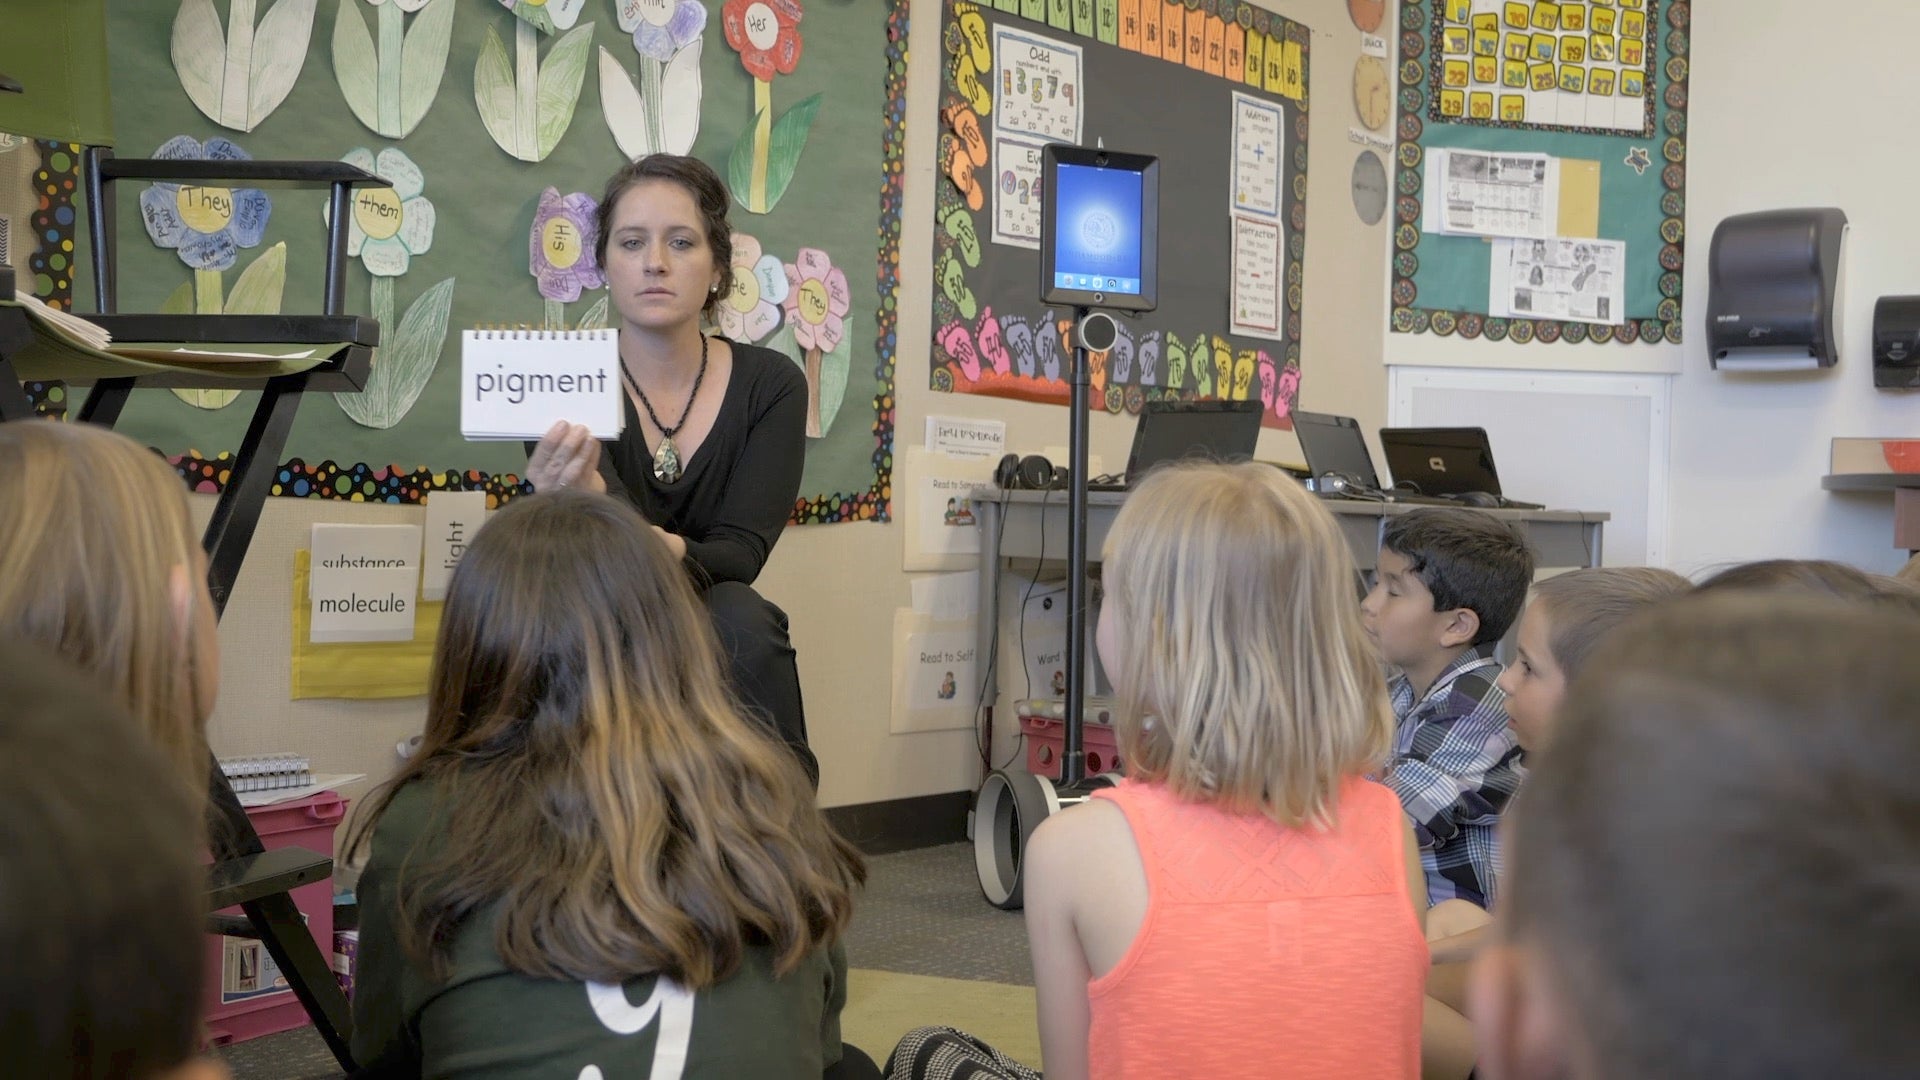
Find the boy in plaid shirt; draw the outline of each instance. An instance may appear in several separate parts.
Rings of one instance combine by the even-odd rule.
[[[1494,828],[1525,775],[1524,752],[1510,732],[1501,691],[1494,685],[1502,667],[1493,657],[1494,647],[1519,615],[1533,576],[1534,560],[1526,541],[1514,528],[1492,515],[1465,509],[1421,509],[1387,519],[1373,587],[1362,603],[1364,622],[1386,660],[1398,670],[1388,687],[1398,724],[1395,745],[1384,780],[1399,796],[1413,824],[1427,875],[1430,904],[1457,898],[1487,909],[1494,903],[1500,859]]]

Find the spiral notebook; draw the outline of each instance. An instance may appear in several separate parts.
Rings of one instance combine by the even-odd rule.
[[[616,330],[551,330],[524,328],[480,328],[462,333],[461,430],[467,440],[536,440],[560,420],[586,425],[598,439],[618,438],[624,417]]]

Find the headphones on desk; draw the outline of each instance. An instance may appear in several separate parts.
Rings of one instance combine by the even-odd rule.
[[[997,486],[1004,490],[1062,490],[1068,486],[1068,473],[1064,467],[1057,467],[1042,455],[1021,455],[1009,453],[1001,458],[995,470],[994,479]]]

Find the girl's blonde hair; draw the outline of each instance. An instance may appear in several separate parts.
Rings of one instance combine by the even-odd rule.
[[[536,977],[612,982],[656,971],[691,989],[712,986],[736,970],[748,945],[769,944],[782,974],[845,929],[864,869],[857,851],[833,831],[815,805],[811,785],[790,752],[744,713],[726,688],[711,622],[680,563],[633,509],[606,496],[562,490],[516,500],[491,518],[465,552],[451,582],[435,652],[423,745],[372,799],[348,847],[357,853],[398,790],[417,779],[430,785],[439,833],[403,858],[397,886],[402,946],[430,970],[443,971],[458,927],[479,909],[498,903],[496,948],[509,969]]]
[[[1107,538],[1104,560],[1105,599],[1117,628],[1116,687],[1120,750],[1131,777],[1164,783],[1183,798],[1218,804],[1237,813],[1260,813],[1288,826],[1330,822],[1342,782],[1381,764],[1390,748],[1394,724],[1380,663],[1360,623],[1355,565],[1338,525],[1330,513],[1281,470],[1252,462],[1238,465],[1181,465],[1156,470],[1129,496]]]
[[[191,633],[180,633],[170,580],[178,567],[196,573],[200,543],[192,528],[185,484],[161,457],[129,439],[95,425],[37,420],[0,424],[0,631],[40,643],[75,662],[124,704],[188,782],[203,788],[208,760],[203,728],[212,703],[196,699],[196,666],[210,659],[196,655]]]

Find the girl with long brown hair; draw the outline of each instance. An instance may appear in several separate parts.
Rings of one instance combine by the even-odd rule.
[[[838,1039],[847,968],[838,941],[865,870],[856,851],[824,822],[801,767],[727,692],[713,631],[675,554],[633,509],[602,495],[568,490],[514,501],[480,530],[455,573],[441,620],[423,744],[372,800],[348,847],[369,856],[359,887],[362,938],[355,1004],[355,1057],[379,1074],[453,1076],[813,1076],[872,1063]]]

